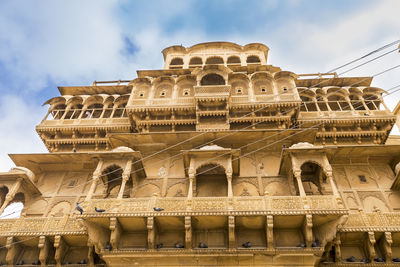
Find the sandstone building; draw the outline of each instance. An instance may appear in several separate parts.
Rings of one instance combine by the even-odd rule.
[[[400,266],[395,260],[400,257],[400,180],[397,164],[400,160],[400,141],[388,135],[397,119],[382,100],[384,90],[370,86],[372,77],[338,77],[335,73],[319,74],[296,74],[267,63],[269,48],[263,44],[254,43],[243,46],[226,42],[201,43],[191,47],[173,46],[163,49],[164,65],[163,70],[140,70],[134,80],[94,82],[91,86],[58,87],[61,95],[48,100],[49,111],[36,129],[50,153],[40,154],[10,154],[17,167],[0,174],[0,213],[13,202],[23,202],[24,208],[19,219],[0,219],[0,263],[51,266],[315,266]],[[83,208],[82,215],[76,208],[76,201]]]

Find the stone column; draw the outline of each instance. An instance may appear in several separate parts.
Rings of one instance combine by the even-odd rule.
[[[88,106],[86,105],[85,104],[82,108],[81,113],[78,118],[79,119],[81,119],[84,115],[86,111]]]
[[[126,184],[129,179],[131,173],[132,159],[129,159],[125,167],[124,171],[122,175],[122,180],[119,192],[117,198],[122,200],[125,189]]]
[[[190,199],[193,197],[193,187],[194,175],[189,175],[189,187],[188,191],[187,198]]]
[[[4,211],[5,209],[12,200],[14,197],[16,193],[19,189],[21,185],[23,178],[18,178],[16,182],[11,189],[7,194],[3,203],[1,207],[0,208],[0,216]]]
[[[345,98],[347,103],[348,103],[349,106],[352,111],[354,111],[354,108],[349,97],[347,95]]]
[[[296,179],[298,185],[299,193],[301,197],[305,197],[306,195],[302,182],[301,177],[301,172],[300,170],[296,170],[294,171],[293,172],[293,173]]]
[[[92,183],[90,188],[85,199],[85,201],[87,201],[91,199],[94,192],[95,192],[98,182],[100,179],[101,171],[103,164],[103,160],[99,160],[98,164],[97,165],[96,169],[93,174]]]
[[[230,156],[228,159],[228,166],[226,172],[227,179],[228,185],[228,197],[231,198],[233,197],[232,180],[232,172],[233,174],[232,167],[232,160]]]
[[[331,186],[332,190],[334,196],[339,197],[340,195],[335,183],[334,184],[332,172],[327,172],[327,177]]]
[[[65,118],[67,114],[71,108],[71,107],[69,104],[66,108],[64,113],[60,119],[65,119]]]
[[[255,101],[255,97],[253,85],[252,81],[250,79],[248,91],[249,99],[252,103],[253,102]]]

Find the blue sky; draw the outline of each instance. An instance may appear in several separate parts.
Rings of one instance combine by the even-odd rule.
[[[270,47],[268,63],[298,73],[324,72],[390,42],[400,39],[400,22],[398,18],[399,0],[340,0],[332,1],[294,0],[218,0],[130,1],[102,0],[85,1],[69,0],[34,0],[1,0],[0,5],[0,171],[7,171],[12,165],[6,153],[45,152],[44,147],[34,129],[46,113],[47,107],[41,106],[46,100],[58,94],[57,86],[78,85],[89,85],[95,80],[135,79],[137,69],[160,69],[163,65],[161,50],[168,46],[179,44],[190,46],[199,42],[216,41],[232,41],[242,45],[252,42],[262,42]],[[400,63],[400,53],[391,55],[348,74],[348,76],[370,75]],[[396,70],[374,80],[373,85],[387,89],[400,83],[400,71]],[[386,101],[390,107],[394,107],[400,97],[399,93]]]

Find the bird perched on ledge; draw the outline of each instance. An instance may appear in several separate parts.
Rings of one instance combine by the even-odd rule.
[[[252,243],[248,241],[248,242],[243,243],[242,246],[242,247],[246,248],[250,248],[252,245]]]
[[[112,246],[110,242],[107,242],[106,246],[105,247],[106,250],[111,251],[112,250]]]
[[[105,211],[105,209],[99,209],[96,207],[94,208],[96,212],[101,213]]]
[[[76,202],[76,209],[80,212],[81,216],[84,211],[82,207],[80,206],[78,202]]]
[[[350,257],[345,260],[348,262],[356,262],[356,258],[353,256]]]
[[[159,249],[163,247],[163,243],[160,243],[156,244],[156,249]]]
[[[179,243],[175,243],[174,246],[176,248],[184,248],[184,245],[183,245]]]
[[[155,207],[154,206],[153,210],[159,212],[165,210],[163,208]]]
[[[198,247],[201,248],[208,248],[208,247],[205,243],[201,242],[200,242]]]
[[[306,244],[302,243],[300,245],[299,243],[296,247],[306,248]]]

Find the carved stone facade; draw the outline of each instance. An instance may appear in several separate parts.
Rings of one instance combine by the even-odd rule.
[[[336,73],[320,74],[296,74],[267,64],[269,48],[262,44],[239,45],[225,42],[197,44],[191,47],[174,46],[163,49],[164,69],[137,71],[138,78],[126,81],[96,81],[91,86],[59,87],[61,95],[47,101],[49,112],[36,128],[50,153],[9,155],[18,167],[0,174],[0,212],[13,202],[23,202],[24,207],[20,219],[0,219],[0,264],[14,264],[54,266],[230,266],[398,266],[393,260],[400,257],[400,176],[397,165],[400,160],[400,140],[388,136],[397,118],[386,106],[382,97],[384,90],[370,86],[372,77],[337,77]],[[82,210],[82,214],[76,208],[76,202]]]

